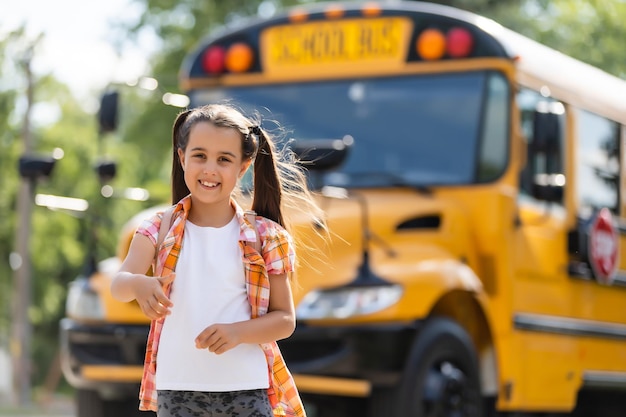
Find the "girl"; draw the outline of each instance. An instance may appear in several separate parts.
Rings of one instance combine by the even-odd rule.
[[[291,335],[295,327],[295,315],[289,278],[295,263],[294,246],[283,217],[283,197],[300,199],[294,206],[311,208],[304,211],[319,219],[319,210],[306,187],[306,179],[296,165],[281,161],[269,136],[260,127],[230,105],[209,105],[179,113],[173,128],[172,197],[175,207],[144,221],[135,234],[128,253],[111,285],[112,296],[121,301],[136,300],[146,316],[152,320],[140,393],[140,410],[156,410],[159,417],[222,416],[306,416],[292,378],[284,363],[276,342]],[[238,181],[253,162],[254,169],[254,194],[252,209],[259,215],[248,218],[233,197]],[[169,226],[162,245],[156,248],[162,222]],[[145,273],[153,263],[156,272],[152,278]]]

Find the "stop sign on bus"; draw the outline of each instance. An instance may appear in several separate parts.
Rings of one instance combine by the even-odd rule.
[[[607,208],[602,208],[590,224],[588,244],[589,262],[595,277],[602,284],[610,285],[616,273],[618,264],[618,249],[619,245],[617,233],[614,226],[611,211]]]

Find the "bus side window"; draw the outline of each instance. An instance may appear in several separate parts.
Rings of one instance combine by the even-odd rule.
[[[482,139],[479,152],[478,167],[478,182],[486,182],[491,181],[499,177],[506,168],[509,148],[507,139],[510,122],[508,114],[511,91],[509,84],[501,74],[495,72],[490,74],[486,81],[487,82],[486,89],[487,93],[486,98],[483,123]]]
[[[534,142],[535,112],[540,104],[560,104],[554,100],[547,98],[535,91],[521,87],[516,99],[521,113],[521,126],[522,132],[527,144],[527,159],[526,164],[521,173],[520,178],[520,195],[533,198],[536,193],[537,174],[541,174],[556,175],[560,174],[565,176],[563,160],[565,149],[565,119],[563,114],[559,118],[559,130],[560,134],[558,146],[558,152],[547,153],[532,151],[536,148]],[[562,195],[557,198],[551,198],[550,200],[555,203],[562,204]]]
[[[608,119],[587,111],[576,109],[576,135],[578,139],[575,156],[575,163],[577,174],[576,196],[579,207],[579,217],[588,218],[597,210],[604,207],[609,208],[614,215],[619,216],[620,157],[621,149],[619,137],[620,133],[620,125]]]

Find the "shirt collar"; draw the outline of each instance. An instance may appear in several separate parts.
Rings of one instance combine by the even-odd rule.
[[[240,228],[239,240],[247,242],[256,242],[257,236],[253,225],[248,220],[246,217],[246,213],[236,201],[231,198],[230,203],[234,209]],[[176,212],[182,212],[183,219],[187,219],[191,205],[191,193],[178,202],[174,210],[174,219],[177,215]]]

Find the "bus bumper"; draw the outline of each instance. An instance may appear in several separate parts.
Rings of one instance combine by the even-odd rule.
[[[79,322],[65,317],[60,323],[60,346],[62,371],[69,384],[76,388],[96,390],[107,397],[121,397],[131,393],[137,394],[137,387],[141,380],[146,343],[149,330],[149,325],[131,325],[88,323]]]
[[[279,342],[280,349],[290,370],[293,374],[299,391],[305,393],[354,397],[367,397],[373,387],[391,387],[399,382],[409,350],[419,328],[419,323],[389,323],[372,325],[334,326],[314,326],[298,323],[296,330],[292,336]]]

